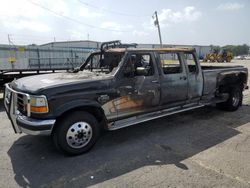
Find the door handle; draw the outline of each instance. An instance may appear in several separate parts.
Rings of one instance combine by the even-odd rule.
[[[159,81],[157,80],[154,80],[150,82],[154,83],[159,83]]]
[[[184,79],[182,80],[187,80],[187,77],[186,76],[182,76],[181,75],[180,80]]]

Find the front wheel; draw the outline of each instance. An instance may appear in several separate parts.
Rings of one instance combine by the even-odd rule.
[[[99,136],[100,132],[100,128],[98,122],[94,116],[86,112],[78,111],[70,114],[65,117],[58,122],[55,129],[52,134],[54,143],[57,148],[61,151],[67,154],[72,155],[78,155],[86,152],[92,148],[96,142]]]
[[[236,111],[242,103],[243,93],[242,95],[242,90],[238,87],[233,87],[229,92],[229,97],[227,101],[220,103],[217,104],[217,107],[220,109],[228,111]]]

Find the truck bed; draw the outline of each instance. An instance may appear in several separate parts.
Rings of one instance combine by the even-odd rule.
[[[241,66],[201,66],[201,68],[203,72],[204,84],[203,91],[203,95],[212,96],[214,96],[215,91],[216,91],[219,78],[226,75],[243,73],[247,72],[247,69],[245,67]]]

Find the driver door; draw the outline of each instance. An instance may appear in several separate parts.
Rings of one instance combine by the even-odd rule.
[[[145,53],[132,53],[128,54],[128,58],[125,60],[123,65],[119,74],[119,80],[117,86],[117,90],[120,96],[114,100],[114,105],[117,112],[117,117],[119,118],[127,116],[131,116],[148,111],[154,107],[159,105],[160,99],[160,91],[159,76],[154,57],[153,53]]]

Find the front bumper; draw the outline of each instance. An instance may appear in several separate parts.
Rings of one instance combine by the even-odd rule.
[[[55,123],[56,120],[52,119],[48,120],[41,120],[30,118],[26,116],[20,114],[16,116],[16,122],[18,126],[21,131],[27,134],[34,135],[49,135],[52,133],[53,127]]]
[[[14,91],[7,83],[6,86],[4,96],[4,103],[5,109],[10,120],[11,120],[12,126],[16,134],[17,133],[21,133],[23,132],[27,134],[34,135],[49,135],[52,133],[53,127],[56,121],[55,119],[44,120],[38,119],[34,119],[30,117],[29,118],[30,114],[29,109],[26,115],[20,113],[17,108],[17,95],[19,94],[26,96],[29,100],[29,95],[25,93]]]

